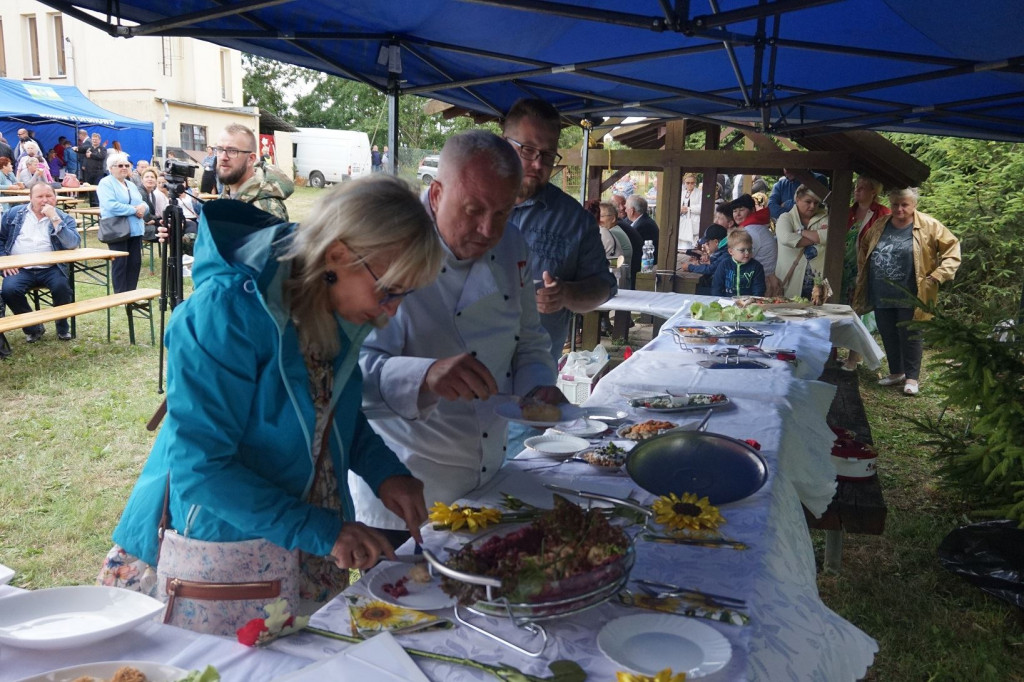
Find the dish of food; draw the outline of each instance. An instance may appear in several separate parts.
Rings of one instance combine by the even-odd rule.
[[[6,597],[0,610],[0,643],[16,647],[32,649],[53,649],[83,646],[109,638],[126,631],[164,610],[165,606],[162,602],[137,592],[113,587],[86,585],[35,590]]]
[[[663,613],[644,613],[621,617],[607,623],[598,634],[597,642],[600,650],[613,662],[635,673],[651,676],[666,668],[671,668],[674,673],[685,673],[688,680],[710,675],[724,668],[731,658],[732,648],[727,638],[708,625],[689,618]]]
[[[743,308],[756,305],[765,310],[774,310],[778,307],[797,309],[809,307],[811,303],[809,299],[799,297],[790,299],[783,297],[767,297],[745,296],[734,299],[735,306]]]
[[[541,412],[528,406],[525,413],[520,405],[514,402],[505,402],[498,405],[495,409],[495,413],[499,416],[512,421],[535,427],[547,427],[579,419],[585,415],[583,408],[571,404],[551,405],[545,405],[546,409]],[[538,420],[538,416],[546,417]]]
[[[380,569],[374,573],[367,586],[370,595],[381,601],[394,605],[417,610],[431,610],[445,608],[452,605],[453,599],[442,591],[439,580],[427,572],[425,563],[411,565],[407,563],[387,562]]]
[[[510,615],[505,599],[511,604],[513,615],[518,611],[535,619],[560,615],[610,598],[627,579],[635,555],[630,538],[621,528],[611,525],[599,509],[586,510],[560,496],[555,496],[554,507],[530,523],[513,530],[496,531],[464,546],[444,563],[444,569],[450,574],[442,577],[442,589],[462,604],[493,615]],[[491,587],[491,602],[482,583],[499,581],[501,586]]]
[[[706,304],[694,301],[690,308],[690,317],[696,320],[719,321],[762,321],[766,319],[764,311],[761,306],[753,304],[742,307],[735,305],[723,305],[717,302]]]
[[[709,327],[676,327],[671,330],[681,339],[681,343],[687,345],[713,345],[717,344],[730,345],[758,345],[766,336],[770,336],[772,333],[744,327],[731,328]]]
[[[628,398],[628,402],[631,407],[643,409],[654,412],[677,412],[724,406],[730,403],[729,399],[723,394],[690,393],[680,395],[658,394]]]
[[[590,443],[583,438],[557,433],[553,433],[527,438],[524,442],[525,446],[547,457],[564,459],[586,448]]]
[[[677,423],[661,420],[649,420],[635,424],[622,426],[616,432],[620,437],[635,441],[640,441],[649,439],[661,434],[665,431],[676,427]]]
[[[596,469],[603,472],[619,471],[626,460],[629,449],[612,442],[599,447],[593,448],[585,450],[578,455],[578,459],[582,460]]]
[[[109,661],[76,665],[21,679],[19,682],[140,682],[177,682],[186,678],[190,671],[173,666],[148,661]]]

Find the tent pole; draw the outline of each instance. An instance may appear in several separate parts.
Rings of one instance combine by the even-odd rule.
[[[388,129],[386,139],[387,139],[389,152],[385,172],[392,175],[396,175],[397,171],[398,141],[399,109],[399,96],[396,88],[390,90],[387,96],[388,100]]]
[[[592,124],[587,120],[583,120],[583,133],[581,157],[581,176],[579,199],[581,204],[585,204],[588,181],[589,157],[589,150]]]

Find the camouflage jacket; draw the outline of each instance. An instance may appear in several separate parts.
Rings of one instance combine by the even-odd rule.
[[[293,181],[276,168],[270,166],[262,167],[256,166],[254,170],[254,175],[243,183],[236,194],[230,195],[226,187],[220,198],[228,198],[254,204],[258,208],[279,217],[283,221],[289,221],[288,215],[284,200],[294,192],[294,185]]]

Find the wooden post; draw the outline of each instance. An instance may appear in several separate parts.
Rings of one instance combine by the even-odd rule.
[[[703,237],[704,231],[713,221],[715,216],[717,175],[718,167],[705,167],[701,170],[703,179],[702,188],[702,198],[699,236]],[[715,150],[719,149],[721,130],[720,126],[708,126],[706,131],[705,150]]]
[[[828,220],[826,253],[824,266],[825,274],[834,292],[834,300],[838,301],[844,284],[842,278],[849,207],[851,202],[852,186],[852,171],[847,168],[834,170]]]
[[[681,188],[682,166],[676,161],[665,164],[660,182],[656,218],[660,230],[659,245],[659,252],[657,256],[657,267],[674,271],[676,267],[679,221],[679,208],[681,200]],[[686,120],[671,120],[666,123],[665,151],[684,150],[686,133]]]

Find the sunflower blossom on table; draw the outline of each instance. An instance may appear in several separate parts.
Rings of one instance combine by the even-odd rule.
[[[617,682],[685,682],[686,678],[686,673],[679,673],[673,674],[672,669],[665,669],[658,672],[656,675],[652,676],[622,672],[617,672]]]
[[[656,522],[663,525],[671,531],[684,532],[704,532],[715,531],[726,521],[721,515],[717,507],[711,505],[707,497],[698,499],[695,494],[683,493],[680,497],[672,493],[668,495],[659,497],[652,505]]]
[[[351,615],[355,625],[360,630],[383,630],[400,626],[405,620],[404,610],[381,601],[372,601],[366,604],[351,609]]]
[[[455,532],[465,526],[472,532],[485,528],[489,525],[500,523],[502,516],[501,512],[497,509],[482,507],[464,507],[457,504],[447,505],[439,501],[434,503],[430,510],[429,518],[436,529],[449,529]]]

